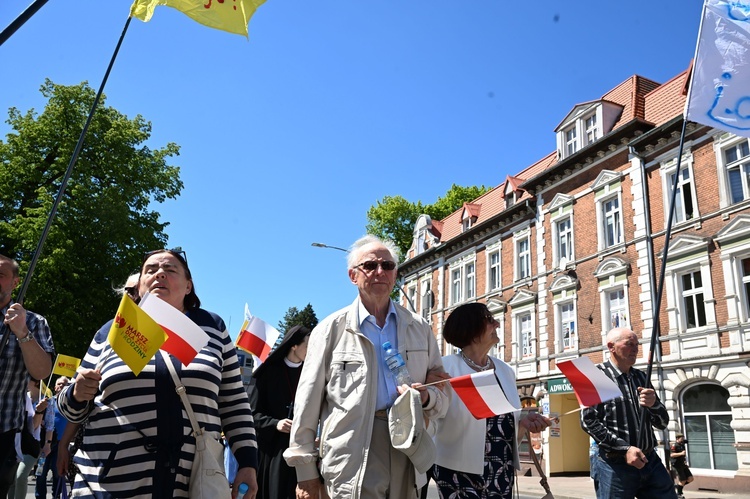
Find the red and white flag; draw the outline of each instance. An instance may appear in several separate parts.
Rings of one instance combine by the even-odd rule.
[[[494,370],[489,370],[452,378],[449,381],[453,389],[476,419],[482,419],[519,410],[521,408],[514,407],[508,400],[495,375]]]
[[[567,378],[570,383],[581,406],[590,407],[615,398],[621,397],[622,393],[616,383],[612,380],[592,362],[589,358],[584,356],[573,360],[561,362],[556,365]]]
[[[241,349],[253,355],[255,359],[254,365],[256,369],[267,358],[280,335],[279,331],[272,326],[261,319],[250,314],[246,304],[245,313],[245,320],[236,341],[236,346]]]
[[[139,307],[166,331],[168,338],[161,347],[161,349],[177,357],[186,367],[209,342],[209,335],[182,312],[154,295],[147,293],[141,299]]]

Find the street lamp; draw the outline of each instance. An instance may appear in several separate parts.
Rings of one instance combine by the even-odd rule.
[[[339,247],[329,245],[322,243],[316,242],[311,243],[312,247],[333,249],[347,253],[349,253],[349,250]],[[411,308],[412,312],[416,313],[415,307],[407,293],[404,290],[400,284],[396,281],[396,285],[399,290],[405,297]]]

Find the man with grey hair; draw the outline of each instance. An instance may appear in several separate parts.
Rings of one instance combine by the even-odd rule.
[[[393,243],[383,241],[374,236],[366,236],[353,243],[348,256],[348,274],[359,294],[352,304],[322,320],[310,335],[307,356],[296,393],[290,445],[284,454],[287,463],[295,468],[298,482],[296,496],[301,499],[329,497],[406,499],[418,497],[417,480],[418,474],[406,454],[392,446],[387,412],[404,387],[398,387],[385,362],[383,344],[386,340],[401,353],[421,398],[423,415],[428,420],[444,416],[449,404],[447,396],[435,387],[421,387],[429,373],[443,373],[441,356],[430,326],[421,318],[391,300],[390,295],[395,285],[398,252]],[[320,427],[319,443],[315,442]]]
[[[659,400],[644,372],[634,368],[638,356],[639,344],[637,335],[628,328],[616,328],[609,331],[606,340],[611,359],[597,366],[617,384],[622,393],[622,397],[583,409],[581,415],[581,427],[597,442],[599,454],[592,471],[597,498],[629,499],[639,497],[677,499],[672,480],[663,463],[655,451],[657,441],[652,428],[665,429],[669,421],[667,410]],[[640,421],[644,410],[648,428],[641,428]]]

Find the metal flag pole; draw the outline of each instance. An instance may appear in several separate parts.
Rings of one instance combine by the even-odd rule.
[[[43,6],[47,3],[48,0],[34,0],[30,6],[24,11],[1,32],[0,33],[0,47],[8,39],[29,19]]]
[[[15,301],[22,304],[37,263],[58,208],[64,194],[78,157],[82,149],[86,133],[89,127],[112,68],[132,18],[128,17],[104,76],[76,145],[47,220],[36,249],[33,254],[29,267]],[[11,330],[2,323],[2,337],[0,341],[0,355],[8,344]]]
[[[669,212],[664,241],[664,246],[662,254],[662,260],[652,318],[652,329],[647,367],[646,380],[650,387],[653,368],[653,361],[656,349],[661,347],[657,340],[660,335],[659,313],[661,306],[671,234],[673,224],[674,210],[681,166],[682,157],[688,119],[688,112],[692,97],[694,80],[703,24],[708,3],[704,0],[703,5],[693,61],[690,72],[688,91],[683,112],[683,120],[679,143],[676,169],[670,199]],[[647,416],[647,411],[643,410],[640,415],[640,421],[638,439],[639,446],[642,450],[645,441],[645,432],[650,430],[650,423]],[[669,448],[667,441],[664,447]],[[652,269],[656,263],[652,262]]]

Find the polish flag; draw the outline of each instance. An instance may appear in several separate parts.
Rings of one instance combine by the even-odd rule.
[[[246,306],[246,317],[236,341],[236,346],[241,349],[253,355],[255,360],[254,365],[257,367],[260,363],[264,362],[267,358],[280,335],[279,331],[272,326],[261,319],[250,314]]]
[[[161,348],[179,359],[186,367],[208,343],[209,335],[182,312],[154,295],[147,293],[141,299],[139,306],[144,311],[166,331],[168,338]]]
[[[602,371],[587,357],[583,356],[573,360],[558,363],[557,366],[560,370],[567,378],[571,385],[579,402],[582,407],[590,407],[615,398],[621,397],[622,393],[616,383],[612,380]]]
[[[509,402],[493,370],[489,370],[452,378],[449,381],[453,389],[476,419],[482,419],[519,410]]]

